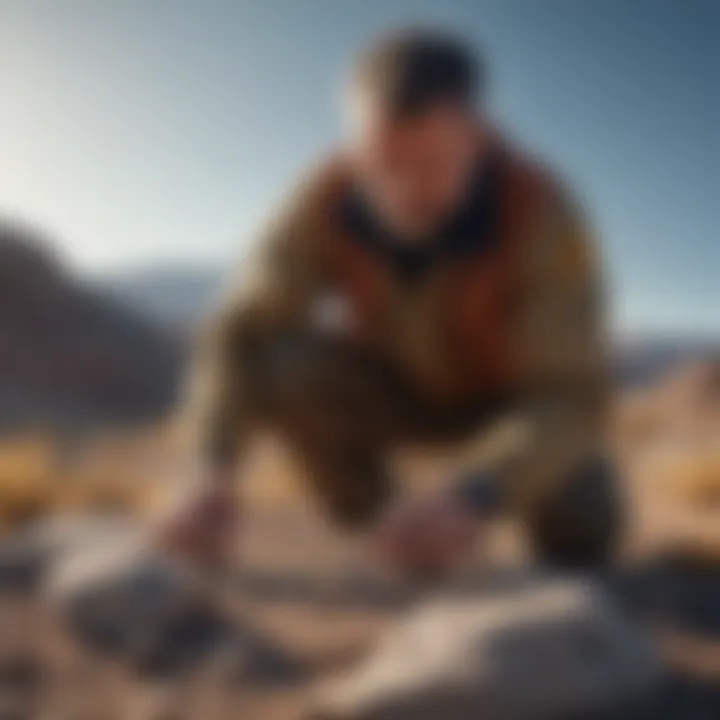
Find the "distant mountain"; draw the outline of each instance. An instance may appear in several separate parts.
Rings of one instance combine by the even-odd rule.
[[[197,324],[203,316],[210,310],[219,291],[223,274],[220,269],[211,267],[167,266],[156,265],[104,274],[93,278],[94,285],[125,305],[150,317],[165,326],[180,330],[184,330]]]
[[[0,219],[0,429],[38,423],[86,424],[132,422],[154,419],[172,407],[187,348],[188,334],[213,306],[225,273],[217,267],[158,265],[80,279],[65,269],[48,240],[36,232]],[[636,335],[617,342],[614,357],[616,374],[623,386],[648,383],[690,361],[720,358],[720,337],[707,339]]]
[[[185,329],[195,324],[212,306],[224,273],[218,268],[208,267],[196,268],[185,266],[172,267],[162,265],[107,275],[97,279],[101,287],[129,306],[172,328]],[[615,341],[614,364],[616,374],[622,385],[635,385],[653,381],[669,371],[687,362],[720,355],[720,334],[715,338],[680,337],[670,334],[637,334]]]
[[[670,335],[643,336],[639,334],[632,338],[616,341],[614,359],[616,373],[622,384],[634,386],[651,383],[677,368],[701,361],[717,361],[720,357],[720,336],[715,338],[681,337]]]
[[[74,277],[62,265],[49,242],[37,233],[12,223],[0,221],[0,428],[30,425],[88,425],[145,421],[158,417],[172,406],[183,356],[182,343],[165,327],[148,319],[147,314],[134,311]]]

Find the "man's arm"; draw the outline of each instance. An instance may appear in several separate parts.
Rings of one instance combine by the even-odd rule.
[[[220,310],[206,328],[199,344],[198,355],[190,380],[188,409],[191,423],[196,428],[199,453],[209,473],[224,476],[233,470],[245,441],[257,420],[262,398],[258,396],[258,376],[262,369],[262,352],[268,341],[303,322],[320,280],[320,264],[316,249],[315,225],[317,220],[310,188],[300,188],[259,236],[255,246],[245,261]]]
[[[384,558],[416,573],[435,574],[449,570],[468,555],[483,524],[476,521],[506,509],[526,515],[586,462],[604,451],[605,420],[608,397],[600,277],[584,223],[576,207],[563,197],[557,197],[544,216],[525,258],[522,295],[514,327],[521,364],[519,409],[516,416],[498,419],[498,434],[485,421],[460,458],[461,474],[451,490],[399,509],[385,520],[378,534],[377,549]]]
[[[199,470],[189,494],[181,498],[181,504],[159,528],[159,543],[173,553],[208,565],[226,561],[233,546],[238,513],[233,480],[242,449],[258,421],[263,398],[257,396],[259,371],[265,343],[302,322],[320,279],[320,264],[315,252],[315,227],[317,219],[311,186],[306,185],[295,194],[259,237],[251,255],[242,265],[240,275],[213,321],[205,329],[191,376],[184,410],[193,435],[193,445],[199,459]]]
[[[517,321],[516,332],[521,366],[520,405],[507,451],[475,480],[471,474],[460,490],[463,496],[480,511],[486,506],[501,505],[518,508],[531,506],[562,482],[588,458],[603,452],[609,392],[606,359],[603,295],[599,266],[584,218],[576,205],[559,192],[551,202],[533,242],[528,246],[524,264],[522,296]],[[467,457],[472,463],[473,447]]]

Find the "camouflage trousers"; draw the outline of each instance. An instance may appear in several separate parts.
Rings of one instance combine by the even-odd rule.
[[[300,460],[311,488],[334,521],[348,529],[368,524],[396,491],[386,466],[391,453],[403,444],[432,445],[461,440],[477,430],[484,423],[490,424],[512,405],[509,397],[486,397],[481,404],[440,409],[427,405],[402,379],[376,358],[340,341],[306,334],[277,340],[257,364],[253,386],[259,390],[258,399],[264,422],[279,432]],[[577,566],[602,565],[609,557],[619,533],[621,510],[614,473],[607,462],[589,458],[586,466],[558,485],[560,489],[520,519],[538,556],[552,565]]]

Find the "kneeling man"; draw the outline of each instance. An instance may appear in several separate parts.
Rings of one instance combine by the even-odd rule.
[[[210,560],[224,554],[235,514],[230,485],[239,459],[257,428],[274,427],[302,460],[308,482],[330,515],[345,528],[371,527],[385,556],[410,571],[435,572],[448,567],[470,547],[477,527],[502,512],[520,518],[541,561],[564,567],[598,566],[607,560],[618,536],[619,512],[612,474],[605,459],[605,424],[609,390],[605,362],[601,288],[597,261],[579,206],[550,171],[508,141],[490,120],[483,98],[484,77],[481,63],[461,41],[431,30],[402,32],[378,40],[358,61],[347,91],[349,138],[297,184],[260,237],[200,354],[194,401],[203,435],[204,475],[198,494],[171,522],[166,538],[176,546]],[[438,496],[415,503],[398,496],[387,462],[404,445],[429,446],[455,442],[463,467]],[[493,427],[511,420],[518,431],[511,449],[490,465],[477,463],[476,447]]]

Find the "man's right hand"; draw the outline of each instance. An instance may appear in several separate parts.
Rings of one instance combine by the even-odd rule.
[[[171,554],[199,564],[212,566],[225,564],[232,556],[239,527],[240,509],[234,485],[229,478],[211,478],[194,489],[163,519],[158,529],[157,538],[160,547]]]

